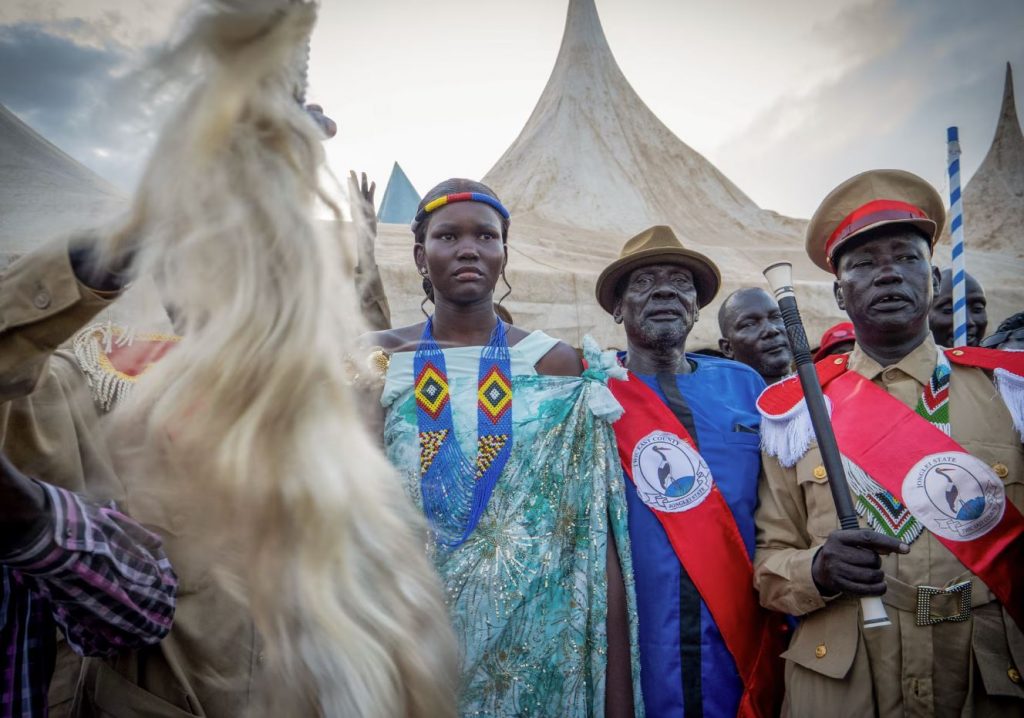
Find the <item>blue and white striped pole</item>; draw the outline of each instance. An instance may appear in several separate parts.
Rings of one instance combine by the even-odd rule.
[[[958,138],[958,128],[954,126],[947,129],[947,153],[950,199],[951,232],[953,244],[952,257],[952,295],[954,316],[953,327],[953,343],[955,347],[965,346],[967,342],[966,281],[964,250],[963,214],[960,175],[960,146]]]

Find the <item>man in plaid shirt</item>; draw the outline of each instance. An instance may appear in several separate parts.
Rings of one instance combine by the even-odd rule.
[[[20,472],[0,454],[0,660],[0,718],[47,715],[47,692],[55,660],[55,624],[62,630],[70,646],[81,655],[105,656],[127,648],[159,642],[171,628],[177,581],[158,538],[109,505],[104,507],[87,501],[72,492],[32,480]]]

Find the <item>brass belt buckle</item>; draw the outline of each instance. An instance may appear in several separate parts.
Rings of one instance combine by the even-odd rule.
[[[916,613],[915,621],[917,626],[935,625],[946,621],[953,622],[962,622],[967,620],[971,614],[972,592],[972,584],[970,580],[944,588],[917,586]],[[952,616],[931,617],[931,600],[935,595],[956,594],[958,602],[958,613]]]

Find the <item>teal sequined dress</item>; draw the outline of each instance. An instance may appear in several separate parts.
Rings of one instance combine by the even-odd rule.
[[[607,592],[606,553],[610,528],[616,540],[626,584],[632,642],[636,646],[636,618],[622,473],[610,424],[622,410],[604,385],[606,376],[595,353],[585,378],[537,376],[534,365],[557,342],[538,330],[511,348],[514,447],[480,522],[468,539],[455,549],[429,547],[446,589],[448,606],[463,657],[460,713],[464,716],[604,716],[607,644],[606,633]],[[413,352],[392,355],[382,398],[386,413],[384,445],[410,496],[421,506],[416,404],[413,383]],[[481,346],[444,349],[457,437],[467,458],[475,457],[477,424],[477,373]],[[633,650],[633,677],[637,715],[642,716],[638,661]]]

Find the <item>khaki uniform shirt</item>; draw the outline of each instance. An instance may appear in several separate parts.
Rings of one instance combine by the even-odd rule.
[[[945,587],[973,577],[966,567],[926,529],[911,545],[910,554],[881,557],[889,588],[884,599],[893,626],[862,630],[858,601],[848,598],[823,599],[811,579],[811,564],[816,551],[839,523],[825,474],[816,444],[793,467],[784,469],[774,457],[764,456],[765,477],[760,486],[756,525],[755,582],[764,606],[802,618],[786,657],[786,714],[796,716],[1015,716],[1024,715],[1024,689],[1019,672],[1024,666],[1024,636],[980,580],[974,579],[974,608],[968,621],[916,626],[911,586]],[[1024,449],[1007,409],[985,371],[953,364],[950,388],[951,435],[966,451],[990,464],[1005,483],[1007,500],[1024,509]],[[938,361],[936,346],[931,337],[892,367],[882,367],[855,346],[848,367],[868,378],[906,405],[914,408]],[[942,597],[931,605],[942,615],[956,614],[954,598]]]
[[[15,262],[0,276],[0,448],[21,471],[39,480],[104,501],[121,498],[123,491],[112,469],[106,444],[101,435],[95,404],[72,356],[63,352],[49,354],[111,302],[78,282],[72,271],[64,241],[44,246],[31,261]],[[51,718],[61,718],[69,713],[82,661],[67,645],[59,631],[56,661],[49,697]]]
[[[84,377],[71,353],[56,350],[110,302],[79,283],[71,270],[66,242],[52,244],[12,264],[0,279],[0,445],[20,469],[39,479],[102,499],[115,499],[128,514],[162,536],[167,554],[180,580],[173,630],[159,645],[125,653],[112,660],[87,659],[81,681],[72,653],[62,649],[50,696],[57,716],[67,711],[73,687],[79,683],[73,712],[80,716],[184,718],[188,716],[233,717],[245,714],[250,704],[259,657],[252,620],[213,581],[210,570],[212,560],[188,544],[183,525],[188,513],[115,473],[111,448],[116,448],[116,436],[110,443],[102,432],[99,415]]]

